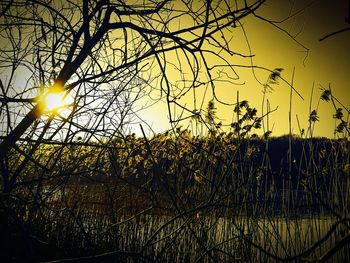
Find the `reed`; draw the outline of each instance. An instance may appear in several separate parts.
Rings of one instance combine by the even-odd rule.
[[[335,262],[346,260],[349,255],[349,213],[350,159],[347,127],[337,131],[343,136],[339,139],[314,138],[313,128],[317,120],[317,111],[310,110],[309,128],[306,135],[297,136],[270,137],[268,122],[264,137],[250,136],[253,130],[261,127],[261,118],[245,101],[237,102],[231,133],[220,133],[220,125],[216,125],[214,104],[208,117],[211,121],[209,135],[194,136],[191,131],[182,128],[150,138],[129,135],[123,138],[110,139],[105,148],[81,145],[69,146],[40,146],[33,157],[53,166],[46,170],[32,163],[26,166],[26,176],[21,178],[7,202],[12,202],[12,210],[27,232],[36,260],[49,261],[62,259],[129,262],[139,261],[180,262],[222,262],[279,261],[294,262],[331,259]],[[336,102],[331,93],[324,91],[323,100]],[[344,119],[339,113],[336,119],[342,124]],[[11,161],[20,158],[14,155]]]

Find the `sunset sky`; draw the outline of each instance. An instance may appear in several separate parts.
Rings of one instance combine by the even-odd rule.
[[[256,12],[256,16],[251,14],[236,23],[236,27],[230,26],[223,31],[224,38],[218,33],[214,34],[222,46],[226,43],[223,39],[227,40],[230,50],[246,56],[230,55],[218,48],[213,48],[211,39],[203,41],[203,48],[221,56],[221,60],[210,52],[204,52],[208,66],[212,68],[212,77],[221,81],[215,81],[215,97],[224,104],[216,103],[218,120],[228,127],[234,121],[233,108],[239,94],[239,101],[247,100],[250,106],[258,109],[258,117],[266,112],[266,102],[262,111],[263,87],[271,73],[267,69],[283,68],[281,75],[284,80],[280,80],[266,96],[272,109],[277,109],[268,116],[269,128],[275,136],[289,133],[289,124],[290,98],[292,102],[291,120],[293,134],[300,135],[297,119],[299,119],[300,129],[308,130],[309,111],[316,110],[320,120],[315,125],[313,135],[332,137],[336,123],[333,117],[335,110],[331,102],[319,101],[322,90],[331,87],[333,95],[343,104],[336,104],[337,109],[342,106],[346,121],[347,112],[350,108],[349,76],[350,68],[350,30],[332,36],[321,41],[319,41],[327,35],[350,26],[346,19],[350,16],[349,0],[332,1],[328,0],[267,0]],[[183,55],[184,50],[177,50],[161,54],[166,70],[167,76],[178,95],[171,94],[182,107],[189,110],[182,113],[180,108],[172,108],[173,119],[184,117],[190,119],[196,109],[204,118],[207,102],[213,98],[213,90],[201,60],[196,66],[199,73],[198,82],[206,83],[194,89],[192,87],[190,67]],[[151,89],[151,94],[145,93],[143,99],[138,100],[134,110],[138,114],[132,115],[130,129],[126,132],[134,132],[142,137],[139,124],[140,120],[144,121],[146,131],[150,134],[154,132],[163,132],[170,129],[168,110],[165,98],[165,92],[161,93],[160,89],[164,89],[164,78],[159,77],[160,69],[154,56],[142,63],[152,65],[139,74]],[[187,13],[188,8],[183,1],[174,0],[169,3],[169,8],[174,11],[169,23],[170,30],[179,30],[193,26],[193,17]],[[201,16],[205,14],[205,1],[194,1],[190,9]],[[227,12],[224,1],[211,1],[212,5],[217,7],[220,12]],[[187,41],[187,37],[196,38],[203,32],[185,32],[178,34]],[[27,73],[21,72],[14,86],[21,87]],[[100,96],[101,101],[95,99],[93,109],[100,107],[102,101],[109,98]],[[123,31],[118,29],[114,33],[119,36],[123,45]],[[290,96],[290,87],[286,82],[292,83],[296,91]],[[237,1],[239,8],[244,8],[243,1]],[[138,37],[134,44],[142,43],[143,39]],[[232,68],[220,66],[226,63],[232,64]],[[188,122],[179,123],[184,127],[188,127]],[[137,91],[141,89],[138,84],[134,87]],[[176,17],[178,10],[182,11],[181,15]],[[193,54],[186,54],[191,60]],[[125,20],[132,19],[126,16]],[[200,57],[199,52],[195,56]]]
[[[251,16],[241,21],[249,42],[251,51],[254,56],[252,61],[254,65],[271,69],[278,68],[283,68],[282,77],[291,83],[293,70],[295,66],[294,85],[295,89],[302,94],[303,100],[294,92],[292,99],[292,129],[294,134],[299,134],[296,115],[299,117],[301,128],[307,130],[311,92],[314,82],[314,89],[311,106],[311,110],[316,109],[321,92],[320,88],[327,88],[331,86],[334,96],[340,100],[345,107],[350,108],[349,76],[350,62],[349,46],[350,42],[350,31],[340,33],[322,41],[318,40],[328,34],[349,26],[344,19],[348,16],[348,0],[333,1],[329,0],[309,1],[287,1],[271,0],[258,10],[257,14],[269,20],[280,21],[286,18],[290,14],[303,9],[300,13],[277,25],[287,32],[282,31],[270,24],[255,17]],[[238,91],[241,100],[245,99],[249,101],[250,106],[258,108],[260,115],[263,93],[261,83],[267,82],[268,72],[258,69],[254,70],[255,78],[251,69],[237,67],[236,71],[239,76],[238,85],[219,85],[217,91],[218,97],[227,102],[234,102]],[[273,109],[278,106],[278,110],[272,113],[270,117],[270,128],[273,128],[273,136],[287,134],[289,130],[288,121],[290,88],[280,80],[279,85],[274,85],[274,91],[267,95]],[[334,109],[331,103],[322,101],[319,106],[318,113],[320,121],[316,123],[314,135],[333,137],[335,123],[332,117]],[[140,116],[146,119],[156,132],[160,132],[169,128],[165,103],[160,103],[149,109]],[[232,37],[231,48],[240,53],[249,54],[249,49],[241,28],[237,28]],[[229,123],[232,118],[232,107],[218,106],[218,117],[225,123]],[[250,65],[249,59],[244,60],[233,56],[231,63]],[[286,32],[295,37],[295,42]],[[214,65],[216,61],[209,61]],[[188,102],[190,105],[191,97]]]

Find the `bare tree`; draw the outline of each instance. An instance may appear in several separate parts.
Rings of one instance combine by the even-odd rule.
[[[250,63],[251,54],[240,54],[231,50],[230,42],[236,29],[242,27],[241,20],[251,15],[268,22],[280,29],[277,22],[270,21],[255,13],[266,1],[228,1],[210,0],[204,1],[178,0],[146,1],[105,0],[95,1],[14,0],[1,2],[0,21],[0,55],[0,103],[0,133],[2,141],[0,145],[1,185],[0,216],[3,238],[9,238],[7,255],[15,254],[14,244],[20,244],[19,252],[26,251],[28,258],[34,260],[35,245],[40,248],[50,246],[34,234],[35,220],[39,218],[52,228],[62,223],[67,234],[80,233],[89,256],[70,260],[86,260],[107,259],[116,256],[148,260],[146,251],[152,253],[152,245],[163,242],[166,250],[171,245],[172,239],[185,228],[201,249],[199,259],[205,256],[215,262],[221,247],[208,237],[209,229],[199,213],[203,211],[219,215],[225,206],[234,209],[232,196],[243,202],[244,209],[258,211],[259,202],[251,201],[259,190],[249,186],[247,192],[237,193],[237,188],[243,187],[268,171],[252,168],[253,162],[237,149],[241,146],[242,140],[236,145],[227,145],[227,141],[217,141],[218,145],[204,147],[201,140],[191,144],[187,130],[174,129],[175,139],[172,143],[160,136],[159,143],[175,150],[186,147],[192,151],[171,156],[154,141],[150,141],[145,134],[142,140],[127,134],[130,126],[142,122],[137,114],[152,103],[163,100],[167,103],[169,121],[175,127],[180,121],[192,118],[208,127],[211,133],[210,140],[215,141],[222,124],[217,119],[214,102],[222,102],[216,96],[215,87],[227,68],[235,74],[235,64],[227,60],[228,55],[248,58],[248,64],[241,67],[262,68]],[[120,238],[118,226],[128,223],[146,213],[156,213],[155,208],[166,202],[170,203],[166,208],[175,211],[171,218],[161,223],[143,243],[133,251],[124,251],[116,240],[115,250],[97,255],[97,240],[91,233],[113,234],[114,239]],[[232,126],[233,132],[241,139],[253,129],[261,127],[262,118],[270,112],[258,118],[256,109],[250,107],[247,101],[238,101],[234,103],[237,120]],[[268,258],[290,261],[309,256],[319,244],[312,246],[304,252],[285,258],[271,252],[268,247],[262,247],[245,232],[244,225],[235,225],[243,246],[256,249]],[[92,207],[102,204],[108,208],[98,207],[110,216],[108,224],[95,229],[84,222],[84,212],[96,212]],[[196,92],[201,88],[210,90],[213,98],[205,112],[202,102],[197,101]],[[181,225],[163,238],[158,238],[159,233],[179,220]],[[229,147],[233,153],[224,161],[220,155],[223,147]],[[193,105],[190,107],[182,102],[183,97],[193,92]],[[203,154],[198,163],[187,163],[188,155]],[[241,177],[234,183],[224,184],[232,174],[241,172]],[[191,222],[195,217],[200,223],[204,233],[197,233]],[[78,184],[82,182],[97,183],[91,192]],[[47,99],[54,94],[61,96],[53,98],[64,103],[51,106]],[[267,70],[273,79],[281,78],[280,70]],[[121,211],[130,218],[119,222],[117,211]],[[187,192],[188,186],[197,182],[203,185],[200,191],[198,186]],[[101,218],[98,214],[90,213],[97,221]],[[115,181],[105,180],[107,176],[117,178]],[[218,62],[213,65],[209,61],[214,57]],[[341,219],[334,228],[340,224],[349,220]],[[250,156],[254,153],[254,149],[248,147]],[[140,207],[133,209],[135,199]],[[138,172],[148,174],[141,179]],[[82,202],[81,198],[89,198],[89,202]],[[93,205],[84,211],[86,203]],[[172,166],[167,158],[174,158]],[[231,237],[222,242],[229,244]],[[240,167],[234,163],[240,159]],[[142,155],[143,163],[137,160]],[[154,155],[158,150],[161,157]]]
[[[176,99],[180,97],[184,90],[175,96],[173,95],[166,58],[166,53],[181,51],[192,69],[193,84],[196,84],[196,77],[201,67],[199,63],[205,55],[208,38],[221,48],[226,44],[216,40],[221,31],[253,12],[264,2],[258,1],[240,7],[227,3],[209,1],[205,3],[163,1],[156,3],[150,1],[137,6],[122,2],[100,1],[96,3],[84,1],[82,5],[72,2],[35,1],[31,2],[18,1],[5,6],[2,18],[2,37],[9,40],[3,44],[4,63],[13,63],[13,69],[29,75],[19,83],[13,83],[13,79],[9,79],[4,83],[3,107],[21,94],[21,99],[28,100],[28,92],[37,97],[40,86],[45,90],[58,86],[75,98],[75,107],[79,101],[89,96],[96,96],[97,89],[104,83],[111,85],[126,84],[128,75],[133,83],[139,78],[146,78],[143,84],[152,85],[164,93],[169,104],[176,103]],[[36,102],[19,123],[7,123],[8,127],[14,127],[2,141],[0,155],[2,159],[34,122],[44,114],[44,109]],[[173,20],[190,19],[191,25],[181,26],[181,28],[174,27]],[[169,119],[174,121],[169,105]],[[24,82],[26,87],[19,91],[18,84],[23,86]],[[9,56],[10,52],[15,53],[15,57]],[[24,67],[30,72],[24,73]],[[137,85],[142,85],[142,80]],[[96,95],[90,95],[92,91]],[[23,54],[19,59],[19,54]]]
[[[103,0],[99,1],[64,1],[38,0],[22,1],[1,1],[0,25],[1,45],[0,63],[1,71],[1,141],[0,148],[2,190],[2,204],[10,218],[5,217],[4,227],[17,220],[24,234],[25,244],[30,244],[30,227],[35,213],[46,200],[44,192],[52,192],[55,187],[43,190],[45,182],[55,174],[64,182],[66,175],[79,174],[78,167],[84,160],[84,153],[73,154],[70,166],[62,160],[67,158],[66,146],[82,145],[87,146],[92,143],[98,148],[97,142],[117,136],[123,137],[130,124],[136,121],[137,112],[147,106],[144,100],[155,101],[164,99],[168,106],[168,116],[171,123],[177,123],[182,117],[174,112],[175,107],[194,115],[193,110],[181,104],[180,98],[200,87],[211,87],[214,94],[216,68],[207,62],[207,57],[214,56],[221,60],[226,67],[231,67],[223,54],[237,55],[229,47],[230,34],[242,19],[255,12],[265,1],[245,1],[240,3],[228,1],[144,1],[140,2]],[[52,106],[45,100],[52,94],[62,94],[57,100],[64,100],[66,105]],[[102,154],[97,154],[94,171],[98,170]],[[36,171],[34,178],[25,174],[30,168]],[[23,200],[16,206],[10,204],[14,199]],[[49,151],[44,150],[51,145],[59,145]],[[15,190],[24,187],[28,190],[20,191]],[[177,76],[182,76],[180,85]],[[136,104],[140,100],[144,104]]]

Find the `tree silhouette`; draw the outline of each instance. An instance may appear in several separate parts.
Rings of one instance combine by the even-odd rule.
[[[348,218],[339,218],[326,237],[295,256],[281,257],[253,239],[254,229],[247,229],[232,218],[236,233],[219,244],[208,234],[219,221],[215,217],[227,213],[229,217],[235,215],[239,203],[239,213],[254,217],[263,212],[274,222],[273,208],[279,200],[278,193],[271,198],[275,186],[265,186],[265,197],[258,186],[276,175],[272,172],[266,145],[261,167],[257,165],[258,146],[244,140],[253,129],[259,129],[270,110],[261,116],[244,99],[233,104],[235,121],[231,124],[232,132],[226,136],[219,133],[223,124],[217,120],[216,103],[223,103],[216,97],[215,86],[223,74],[217,72],[218,68],[228,68],[235,72],[235,65],[227,57],[239,56],[250,61],[251,54],[245,55],[232,52],[230,43],[235,31],[241,29],[243,19],[252,15],[282,29],[277,24],[255,13],[266,1],[176,0],[115,1],[109,0],[63,0],[8,0],[0,3],[0,67],[1,71],[0,92],[0,167],[1,173],[0,222],[1,239],[5,245],[0,247],[7,260],[17,259],[30,261],[51,259],[50,241],[56,238],[58,243],[68,249],[56,256],[71,255],[84,257],[68,259],[74,261],[126,258],[151,261],[167,251],[181,232],[188,232],[192,242],[198,246],[197,257],[199,262],[205,257],[214,262],[219,260],[218,255],[232,259],[239,257],[248,259],[253,248],[266,258],[287,261],[300,260],[311,255],[339,226],[348,224]],[[138,113],[158,101],[166,101],[167,115],[174,129],[169,133],[147,138],[142,125],[146,125]],[[125,230],[134,227],[127,224],[135,220],[136,228],[142,226],[142,220],[158,213],[167,219],[157,224],[152,221],[151,234],[138,244],[139,230],[134,238],[132,249],[122,247],[119,242]],[[211,140],[198,137],[194,138],[189,131],[178,126],[180,121],[192,118],[208,128]],[[212,96],[205,111],[196,100],[196,91],[201,88],[211,90]],[[243,253],[239,256],[221,250],[221,244],[229,244],[239,237],[235,248]],[[271,70],[267,87],[282,79],[281,68]],[[314,165],[319,159],[313,156],[306,171],[305,182],[318,171]],[[46,227],[64,230],[66,244],[60,244],[60,233],[51,237]],[[136,124],[140,124],[144,138],[138,138],[127,129]],[[180,100],[193,92],[193,109]],[[86,223],[86,216],[100,224],[95,228]],[[336,120],[343,121],[342,110],[337,108]],[[160,239],[160,232],[177,227]],[[335,246],[324,258],[330,257],[339,248]],[[256,65],[248,64],[241,67],[264,69]],[[73,250],[81,244],[84,254]],[[316,112],[310,117],[314,123],[318,119]],[[348,174],[345,157],[341,164]],[[161,248],[153,259],[157,243]],[[59,100],[63,105],[48,105]],[[106,240],[100,240],[95,236],[107,236]],[[202,214],[215,219],[206,221]],[[347,245],[348,235],[341,241]],[[261,205],[261,198],[268,198],[265,203]],[[213,56],[219,62],[212,65]],[[342,121],[339,129],[346,130]],[[264,143],[268,144],[268,130]],[[258,222],[253,218],[249,224]]]
[[[224,1],[174,1],[168,0],[135,2],[102,0],[88,1],[13,0],[1,2],[0,19],[1,50],[0,65],[2,69],[0,103],[1,135],[0,153],[2,188],[1,203],[7,214],[3,226],[14,224],[21,226],[25,244],[31,244],[29,235],[31,223],[43,200],[43,185],[54,173],[64,181],[64,174],[74,174],[78,164],[65,168],[62,162],[67,156],[66,147],[90,146],[101,147],[100,155],[93,161],[97,170],[105,147],[97,144],[106,138],[110,141],[118,135],[123,141],[127,124],[137,121],[137,112],[148,105],[135,105],[139,101],[165,100],[168,106],[168,116],[172,124],[180,119],[171,110],[174,105],[192,113],[192,110],[181,105],[178,100],[190,91],[202,86],[214,85],[212,74],[216,69],[207,63],[207,57],[214,55],[229,66],[222,53],[233,54],[228,45],[231,36],[226,34],[236,27],[239,21],[255,12],[264,2],[260,0],[240,3]],[[44,99],[57,90],[61,92],[63,97],[69,98],[70,102],[62,108],[49,110]],[[179,75],[186,75],[186,84],[181,87],[173,77],[175,71]],[[87,155],[74,153],[70,163],[81,162]],[[35,177],[26,177],[26,171],[37,168]],[[13,206],[12,200],[23,199],[23,205]],[[25,184],[30,186],[30,193],[23,197]],[[55,147],[53,151],[44,150],[51,145]],[[46,160],[45,154],[49,154],[50,158]],[[21,210],[28,216],[23,216]]]
[[[131,5],[121,2],[111,2],[106,0],[96,2],[86,1],[82,3],[66,2],[58,3],[50,1],[8,2],[4,7],[2,13],[2,36],[8,39],[3,47],[4,54],[14,53],[13,57],[3,56],[2,63],[12,63],[12,76],[23,67],[29,67],[30,75],[26,79],[26,88],[19,92],[16,84],[11,83],[12,78],[3,86],[2,109],[10,103],[15,103],[14,98],[20,96],[22,100],[28,100],[27,93],[39,92],[34,88],[41,85],[46,91],[51,86],[62,86],[67,93],[74,93],[76,99],[97,89],[104,83],[120,85],[128,81],[145,78],[145,74],[150,74],[143,81],[152,84],[156,82],[150,72],[157,70],[160,90],[165,93],[168,104],[173,103],[182,95],[173,96],[165,54],[180,49],[186,58],[193,75],[194,83],[199,70],[199,59],[204,58],[207,47],[206,40],[210,40],[220,47],[224,46],[221,41],[216,40],[216,35],[222,35],[223,30],[255,11],[265,1],[256,1],[241,7],[212,1],[201,4],[178,1],[145,2],[141,5]],[[36,104],[30,109],[19,123],[7,123],[15,126],[5,137],[1,143],[0,158],[2,159],[34,122],[45,113],[38,105]],[[172,21],[175,16],[178,20],[185,16],[193,24],[175,29]],[[174,120],[169,106],[170,121]],[[210,69],[206,64],[206,69],[210,78]],[[197,61],[192,65],[189,59]],[[6,113],[10,119],[10,112]],[[91,84],[92,88],[86,86]]]

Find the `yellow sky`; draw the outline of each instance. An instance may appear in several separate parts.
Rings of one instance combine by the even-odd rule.
[[[293,69],[295,67],[294,85],[305,100],[301,100],[294,92],[292,100],[292,129],[295,134],[299,134],[296,116],[297,114],[302,128],[307,129],[308,123],[309,107],[312,87],[314,82],[314,91],[311,109],[315,109],[321,93],[321,85],[326,89],[330,83],[334,95],[349,109],[350,105],[349,77],[350,61],[350,54],[348,48],[350,41],[350,31],[332,37],[320,42],[319,39],[327,34],[347,26],[344,19],[347,15],[347,0],[339,1],[319,0],[310,5],[311,1],[285,1],[270,0],[258,11],[259,15],[274,20],[279,20],[288,16],[290,10],[294,11],[304,7],[305,11],[279,25],[289,33],[296,36],[296,40],[303,44],[308,50],[308,52],[285,33],[277,29],[271,25],[254,17],[250,17],[241,21],[248,38],[251,50],[254,55],[253,64],[271,69],[284,68],[282,75],[286,80],[291,81]],[[257,81],[254,77],[251,69],[235,68],[239,76],[238,85],[225,83],[218,84],[216,91],[219,98],[227,102],[232,103],[236,101],[237,90],[241,100],[245,99],[249,101],[251,107],[257,107],[261,115],[262,87],[258,82],[264,83],[267,79],[268,73],[261,70],[255,70]],[[280,81],[280,85],[274,86],[274,91],[267,95],[273,109],[278,106],[278,110],[270,115],[270,129],[273,125],[273,135],[279,135],[288,133],[289,122],[288,121],[290,88]],[[332,117],[334,110],[332,104],[321,101],[319,110],[320,121],[316,123],[314,135],[333,137],[334,121]],[[161,102],[155,108],[151,108],[143,113],[142,117],[146,119],[156,132],[160,132],[169,128],[166,112],[166,104]],[[231,48],[235,51],[248,54],[249,50],[241,29],[237,28],[233,33],[234,39],[231,43]],[[225,123],[230,123],[232,116],[232,107],[221,106],[217,103],[218,111],[218,116]],[[231,64],[242,64],[249,65],[249,60],[233,56],[229,58]],[[183,102],[189,108],[193,107],[193,98],[189,96]],[[207,100],[212,99],[209,91],[206,95]],[[213,65],[220,62],[213,60],[208,60]],[[198,89],[198,94],[204,94],[203,90]]]
[[[335,97],[339,99],[345,107],[350,108],[349,74],[350,64],[350,30],[320,42],[320,38],[330,33],[350,25],[346,23],[344,18],[348,16],[348,0],[313,0],[268,0],[256,13],[267,19],[278,21],[286,18],[291,11],[304,10],[279,25],[285,32],[279,30],[274,26],[251,15],[241,20],[242,24],[226,33],[225,38],[231,39],[230,46],[231,50],[247,55],[251,52],[254,56],[252,60],[238,56],[223,55],[229,63],[247,66],[251,64],[272,70],[276,68],[283,68],[282,75],[287,81],[292,81],[292,71],[295,67],[294,86],[304,99],[299,98],[294,92],[292,99],[292,129],[294,134],[299,134],[296,115],[299,117],[301,128],[306,130],[308,126],[309,108],[312,87],[314,84],[314,92],[312,98],[311,110],[316,109],[321,92],[321,86],[325,88],[330,84]],[[221,74],[224,81],[215,83],[215,91],[218,99],[231,104],[237,102],[237,92],[240,100],[248,100],[250,106],[258,109],[258,115],[262,114],[261,110],[263,94],[263,84],[267,80],[269,73],[263,70],[257,69],[253,72],[249,67],[234,66],[232,71],[228,68],[217,67],[212,72],[214,78]],[[289,124],[288,119],[289,111],[290,87],[281,81],[279,85],[274,85],[274,91],[267,96],[272,108],[279,108],[269,116],[270,128],[273,128],[273,135],[280,135],[289,133]],[[137,114],[156,132],[161,132],[170,129],[167,103],[163,100]],[[183,81],[192,78],[183,56],[178,56],[174,52],[166,54],[168,76],[173,84],[191,86]],[[331,103],[321,101],[318,113],[320,120],[315,126],[314,135],[333,137],[335,123],[333,117],[334,109]],[[201,108],[205,110],[207,102],[212,99],[212,91],[210,86],[202,85],[196,89],[196,101],[193,100],[193,90],[178,101],[185,107],[192,110]],[[228,125],[232,122],[233,114],[233,106],[224,106],[216,103],[218,117],[223,123]],[[154,103],[160,95],[159,88],[159,79],[151,87],[157,89],[152,95],[152,100],[147,96],[135,109]],[[193,25],[189,14],[174,20],[172,25],[176,28],[188,27]],[[207,55],[208,66],[213,66],[224,63],[212,55]],[[152,66],[152,70],[145,73],[152,76],[159,73],[159,68]],[[137,122],[131,131],[143,135]],[[200,79],[205,80],[205,74],[202,61]],[[180,74],[175,68],[181,66],[184,74]],[[293,36],[302,46],[292,39],[286,32]],[[190,116],[189,112],[185,112],[183,117]],[[179,115],[181,111],[177,108],[175,114]],[[183,121],[182,125],[186,127],[188,123]],[[194,37],[188,31],[186,35]],[[140,120],[134,117],[135,122]],[[244,32],[248,38],[247,43]],[[215,35],[221,40],[220,35]]]

